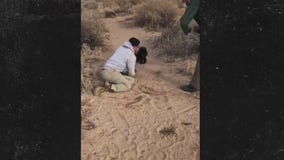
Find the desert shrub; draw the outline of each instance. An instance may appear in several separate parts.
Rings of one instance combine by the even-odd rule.
[[[199,52],[199,46],[200,42],[198,33],[192,32],[187,35],[184,35],[181,28],[178,23],[172,27],[162,32],[161,36],[157,38],[153,41],[153,47],[158,48],[159,48],[159,54],[164,56],[164,60],[167,62],[172,62],[176,60],[174,59],[187,59]]]
[[[104,12],[104,17],[107,18],[113,18],[117,16],[117,12],[115,11],[116,10],[108,7],[106,7],[105,9],[104,7],[103,14]]]
[[[106,49],[107,45],[105,42],[106,36],[106,32],[108,32],[104,23],[101,18],[100,12],[96,9],[98,5],[97,1],[83,0],[81,7],[82,7],[81,11],[81,41],[82,45],[81,52],[81,93],[89,95],[93,93],[94,88],[99,85],[100,81],[98,74],[103,62],[101,59],[101,55],[104,49]]]
[[[81,54],[81,93],[89,95],[94,93],[94,89],[99,86],[101,86],[103,81],[99,75],[102,67],[104,63],[104,59],[102,57],[104,50],[102,47],[95,47],[95,49],[90,49],[90,47],[85,44],[82,45]]]
[[[87,78],[82,75],[81,76],[81,93],[84,94],[92,94],[93,86],[91,82],[91,79]]]
[[[151,0],[144,2],[136,7],[135,8],[136,12],[135,19],[134,17],[135,22],[138,26],[145,27],[149,29],[169,28],[170,27],[176,22],[178,12],[178,8],[176,4],[175,5],[172,1],[156,0]]]
[[[112,10],[117,14],[128,14],[132,13],[132,7],[140,3],[141,3],[141,1],[133,0],[105,0],[104,3],[104,8],[108,8]]]
[[[97,1],[93,0],[82,0],[81,3],[81,10],[90,9],[94,10],[98,8],[98,4]]]
[[[88,10],[83,10],[81,14],[81,42],[87,44],[93,49],[98,46],[103,46],[104,44],[104,36],[107,31],[108,31],[105,26],[105,25],[102,20],[98,17],[94,11]]]
[[[81,54],[81,93],[84,94],[92,94],[95,87],[100,85],[101,81],[99,74],[99,70],[100,71],[104,61],[102,60],[102,56],[103,48],[101,47],[97,47],[93,50],[92,50],[85,44],[82,45]]]
[[[122,13],[132,13],[131,8],[136,5],[140,3],[141,3],[141,1],[133,0],[116,0],[117,5],[118,3],[119,9],[118,8],[117,12]]]

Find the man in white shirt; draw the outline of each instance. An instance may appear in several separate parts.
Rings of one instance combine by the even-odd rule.
[[[104,65],[103,68],[102,74],[102,78],[107,82],[104,88],[105,89],[100,89],[100,92],[104,91],[119,92],[125,92],[131,90],[135,82],[135,77],[134,79],[135,74],[136,56],[137,52],[138,54],[140,41],[136,38],[132,37],[115,51],[115,52],[107,61]]]

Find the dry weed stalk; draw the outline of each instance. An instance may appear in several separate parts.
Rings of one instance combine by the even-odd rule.
[[[176,128],[172,125],[165,127],[160,130],[159,129],[159,133],[164,137],[168,137],[177,135],[176,134],[176,130],[175,132]]]
[[[199,34],[193,32],[187,35],[184,35],[179,25],[176,25],[171,28],[162,32],[161,36],[153,40],[153,47],[158,48],[159,48],[159,55],[162,55],[164,58],[164,62],[169,63],[176,62],[176,61],[181,59],[186,60],[191,59],[193,55],[194,56],[199,53],[199,46],[200,42],[199,38]]]
[[[178,9],[177,4],[172,2],[174,1],[154,0],[149,0],[143,2],[135,7],[136,14],[134,20],[135,18],[135,23],[139,26],[145,27],[150,30],[157,30],[163,28],[169,28],[174,25],[177,19]],[[158,7],[155,6],[160,6]]]
[[[93,50],[88,47],[88,46],[84,44],[82,45],[81,54],[81,93],[86,94],[94,94],[92,93],[95,87],[98,82],[98,78],[96,73],[99,71],[102,57],[102,47],[97,47]]]

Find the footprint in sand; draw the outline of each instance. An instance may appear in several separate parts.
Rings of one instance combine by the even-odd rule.
[[[163,92],[155,90],[154,89],[147,86],[141,85],[140,87],[139,85],[139,90],[145,94],[153,96],[158,96],[164,94]]]
[[[82,129],[87,130],[91,130],[95,128],[96,127],[94,123],[90,121],[86,121],[82,123]]]
[[[144,95],[140,95],[138,96],[132,101],[124,105],[127,107],[125,108],[132,107],[136,104],[141,104],[141,102],[147,97]]]
[[[148,115],[151,110],[152,112],[153,108],[155,111],[160,111],[163,107],[164,106],[158,107],[156,106],[161,106],[155,103],[157,102],[153,102],[153,98],[151,96],[147,95],[140,95],[138,96],[134,99],[134,100],[130,102],[125,104],[126,109],[127,108],[130,108],[141,111],[143,115]]]

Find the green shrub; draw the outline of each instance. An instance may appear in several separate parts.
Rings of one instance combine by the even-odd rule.
[[[145,27],[149,29],[169,28],[170,27],[176,22],[178,12],[178,8],[176,4],[175,5],[172,1],[156,0],[149,0],[135,7],[136,13],[136,14],[134,18],[135,22],[138,26]]]

